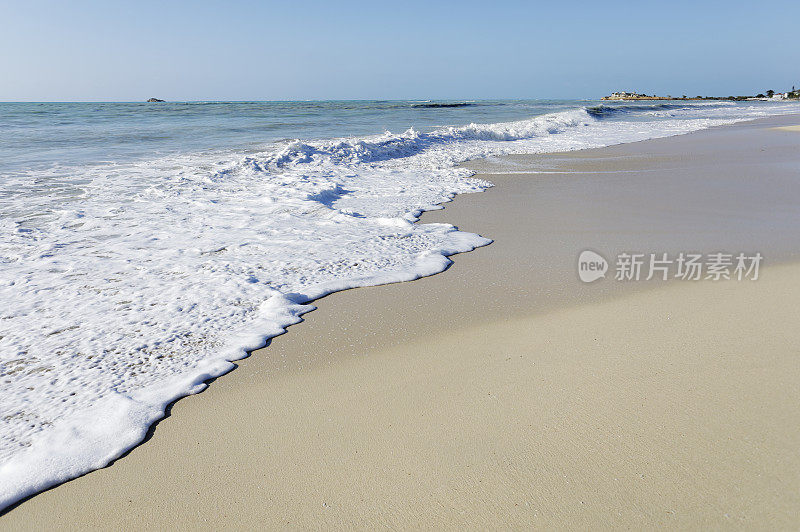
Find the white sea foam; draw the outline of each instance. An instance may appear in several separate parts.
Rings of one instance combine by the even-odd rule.
[[[255,154],[197,153],[144,161],[81,167],[54,167],[46,172],[20,172],[3,177],[0,253],[0,421],[0,509],[32,493],[107,464],[140,441],[171,400],[203,390],[205,381],[231,370],[235,361],[300,319],[315,298],[345,288],[409,280],[443,271],[449,263],[447,256],[490,243],[489,239],[442,224],[415,224],[418,215],[451,199],[455,194],[480,191],[490,185],[455,165],[467,159],[500,154],[572,150],[673,135],[748,118],[797,110],[759,106],[704,111],[698,119],[695,106],[688,106],[650,110],[653,120],[611,121],[577,109],[515,122],[448,127],[425,133],[409,130],[403,133],[310,142],[281,142]]]

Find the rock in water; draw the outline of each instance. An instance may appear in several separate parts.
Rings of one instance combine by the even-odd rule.
[[[150,98],[146,101],[149,102],[165,102],[165,100],[154,98]]]

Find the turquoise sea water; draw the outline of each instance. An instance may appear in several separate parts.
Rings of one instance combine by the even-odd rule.
[[[439,102],[391,101],[251,102],[79,103],[0,103],[0,163],[4,170],[24,170],[56,164],[93,164],[193,151],[225,149],[255,149],[275,140],[288,139],[318,140],[327,138],[370,135],[391,131],[397,133],[412,127],[420,131],[428,131],[442,126],[513,121],[588,104],[588,102],[531,100],[525,101]]]

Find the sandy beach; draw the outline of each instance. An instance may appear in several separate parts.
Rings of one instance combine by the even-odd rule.
[[[26,500],[0,517],[2,528],[215,528],[234,525],[245,527],[356,528],[746,528],[793,529],[800,519],[800,271],[800,117],[794,115],[725,126],[681,136],[570,153],[505,157],[468,164],[496,186],[484,193],[459,196],[443,210],[426,213],[420,222],[446,222],[495,240],[491,245],[456,257],[448,271],[419,281],[339,292],[316,302],[318,309],[195,396],[176,402],[145,443],[111,465]],[[758,281],[615,281],[612,276],[588,285],[577,280],[576,259],[585,248],[611,258],[622,252],[760,252],[765,258]]]

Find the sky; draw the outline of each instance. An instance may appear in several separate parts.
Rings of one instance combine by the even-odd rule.
[[[435,99],[596,98],[617,90],[676,95],[745,95],[800,86],[800,1],[757,2],[677,1],[479,1],[280,1],[80,1],[0,1],[0,101],[141,101],[150,97],[173,100]]]

